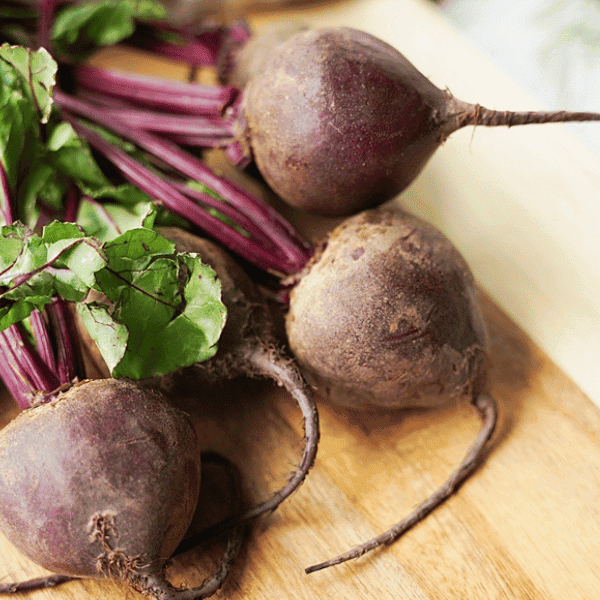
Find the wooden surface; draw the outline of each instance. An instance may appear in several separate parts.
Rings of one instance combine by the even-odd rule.
[[[485,463],[456,495],[395,544],[346,564],[307,576],[304,567],[331,556],[387,528],[434,490],[457,464],[478,430],[479,422],[471,407],[458,405],[437,412],[374,420],[339,414],[321,405],[322,437],[317,463],[302,487],[277,512],[254,523],[240,559],[218,597],[230,600],[353,598],[380,600],[385,598],[430,600],[465,599],[563,600],[596,598],[600,583],[596,562],[600,552],[600,412],[492,301],[484,300],[485,313],[491,336],[491,389],[500,406],[500,425]],[[194,412],[205,448],[222,452],[240,465],[249,498],[261,498],[283,481],[298,459],[301,424],[294,403],[277,389],[257,383],[244,383],[216,393],[184,399],[183,405]],[[84,581],[30,594],[31,599],[75,600],[133,598],[136,594],[115,583]],[[173,581],[197,585],[215,565],[223,545],[215,543],[177,558],[169,574]],[[0,536],[0,563],[3,582],[32,577],[43,573]],[[214,495],[210,478],[205,478],[205,493]],[[8,403],[1,405],[6,419]]]
[[[555,325],[530,311],[519,327],[487,294],[481,294],[491,339],[490,388],[500,407],[500,424],[484,464],[453,498],[395,544],[348,563],[306,577],[303,569],[365,540],[396,522],[442,483],[461,458],[478,431],[479,419],[467,403],[428,413],[367,417],[341,413],[321,404],[322,439],[316,464],[302,488],[274,514],[253,523],[242,555],[218,597],[236,600],[315,600],[327,597],[349,599],[467,599],[562,600],[597,598],[600,578],[596,565],[600,550],[600,410],[524,331],[541,341]],[[225,453],[241,468],[248,500],[263,498],[282,483],[299,458],[302,427],[297,409],[287,395],[265,383],[244,382],[217,391],[179,399],[194,416],[205,448]],[[454,149],[449,157],[445,154],[401,200],[417,212],[422,211],[454,232],[452,206],[445,204],[445,183],[453,193],[463,185],[469,198],[473,183],[465,182]],[[485,276],[494,264],[507,268],[479,234],[465,245],[470,252],[480,251],[474,267],[484,286],[514,315],[521,315],[510,299],[524,296],[534,303],[541,303],[539,288],[529,289],[517,280],[509,298]],[[85,581],[27,595],[33,599],[70,600],[136,598],[137,594],[116,583]],[[223,545],[218,541],[176,559],[169,573],[173,582],[197,586],[217,562]],[[40,575],[44,572],[22,556],[0,535],[0,581],[7,582]],[[341,11],[356,26],[363,14],[375,19],[385,2],[357,2],[294,12],[326,21]],[[208,469],[196,529],[205,526],[204,516],[220,505],[219,475]],[[416,22],[430,11],[413,0],[397,1]],[[494,172],[494,183],[514,202],[515,182]],[[0,406],[0,426],[17,412],[5,395]],[[257,15],[256,24],[261,26],[282,15]],[[102,60],[125,65],[127,56],[113,55]],[[157,68],[138,59],[133,63],[138,70]],[[547,249],[543,244],[527,248],[536,255]],[[169,64],[168,74],[178,77],[178,66]],[[545,349],[552,354],[561,339]],[[589,354],[578,347],[581,362]],[[468,135],[461,151],[468,155]],[[474,147],[484,138],[478,132]],[[440,171],[448,163],[457,168]]]

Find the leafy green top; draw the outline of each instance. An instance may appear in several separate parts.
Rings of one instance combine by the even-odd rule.
[[[151,210],[152,200],[138,188],[127,183],[116,184],[109,180],[97,163],[86,141],[75,133],[71,125],[63,121],[54,109],[52,96],[57,69],[56,61],[43,48],[37,51],[5,44],[0,47],[0,169],[5,175],[5,186],[0,185],[0,222],[8,224],[17,219],[33,228],[40,215],[42,205],[59,212],[63,209],[68,190],[74,185],[89,199],[110,199],[127,208],[137,224],[141,224],[139,217]],[[124,217],[122,207],[118,214]]]
[[[115,377],[143,378],[162,374],[213,356],[226,316],[225,308],[220,299],[220,285],[213,270],[203,264],[197,255],[177,253],[173,244],[152,230],[160,209],[146,194],[130,184],[113,184],[101,170],[87,144],[54,110],[52,96],[57,69],[55,62],[44,48],[37,51],[7,44],[0,46],[0,226],[0,311],[0,331],[27,319],[36,308],[41,309],[57,297],[77,303],[79,313]],[[40,215],[45,208],[62,215],[66,196],[74,187],[83,199],[79,208],[79,224],[54,221],[44,227]]]
[[[151,229],[135,228],[102,245],[95,237],[87,236],[76,224],[55,222],[44,228],[42,235],[38,235],[22,224],[17,223],[0,228],[0,330],[27,318],[35,308],[41,309],[57,296],[77,303],[78,311],[88,331],[97,344],[114,377],[144,378],[166,373],[181,367],[205,360],[213,355],[226,317],[226,310],[220,299],[220,284],[213,270],[202,262],[197,255],[177,253],[173,244]]]
[[[135,19],[148,20],[156,20],[165,19],[167,12],[165,6],[156,0],[94,0],[87,2],[66,7],[59,11],[54,21],[51,34],[54,53],[80,61],[99,47],[112,45],[129,37],[134,33],[136,26]]]

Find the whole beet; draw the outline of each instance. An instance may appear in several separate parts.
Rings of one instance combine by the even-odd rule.
[[[383,533],[336,557],[305,569],[309,573],[356,558],[376,547],[393,542],[451,496],[474,471],[494,431],[497,418],[496,402],[485,392],[486,342],[485,324],[477,300],[477,289],[469,267],[448,239],[427,222],[400,210],[380,209],[368,210],[348,218],[331,233],[302,273],[291,293],[286,325],[290,348],[306,375],[329,401],[359,411],[398,410],[420,407],[431,408],[464,397],[469,398],[481,417],[483,426],[461,462],[445,483],[402,520]]]
[[[162,394],[126,380],[105,379],[86,381],[75,385],[52,401],[23,411],[0,432],[0,529],[18,550],[43,567],[56,573],[77,577],[121,579],[138,590],[159,599],[178,597],[178,592],[165,581],[163,573],[166,562],[182,539],[191,521],[197,502],[200,480],[200,452],[197,436],[189,418],[184,412],[170,404]]]
[[[256,165],[267,182],[282,199],[296,208],[324,215],[347,215],[385,202],[406,188],[421,171],[431,156],[452,132],[468,125],[507,126],[534,123],[600,120],[600,114],[594,113],[496,111],[461,101],[434,85],[392,46],[362,31],[345,27],[303,30],[274,47],[245,87],[240,121],[245,129],[243,143],[249,144]]]

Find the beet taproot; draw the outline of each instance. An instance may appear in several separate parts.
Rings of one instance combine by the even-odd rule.
[[[217,353],[210,359],[169,375],[166,379],[176,386],[178,378],[191,376],[195,382],[198,378],[211,385],[229,379],[246,376],[270,379],[287,390],[300,407],[304,421],[305,443],[300,463],[283,487],[265,501],[249,509],[238,520],[253,518],[273,510],[300,486],[315,461],[319,440],[319,425],[318,412],[310,390],[295,362],[286,354],[277,340],[272,312],[264,296],[243,269],[223,248],[212,242],[179,228],[161,228],[160,233],[174,242],[178,251],[197,253],[216,273],[221,283],[221,298],[227,309],[227,319],[219,341]]]
[[[41,566],[61,576],[80,578],[109,578],[123,581],[139,591],[159,600],[206,597],[207,588],[178,589],[170,585],[164,577],[165,564],[184,537],[196,508],[201,472],[199,441],[188,415],[170,403],[162,393],[128,380],[102,379],[79,382],[52,401],[24,410],[0,432],[0,528],[17,549]]]
[[[421,73],[394,47],[365,32],[346,27],[301,30],[273,48],[243,90],[240,123],[244,130],[240,143],[250,148],[253,159],[265,180],[282,199],[295,208],[323,215],[348,215],[380,204],[397,195],[414,180],[440,145],[455,131],[469,125],[486,126],[510,126],[535,123],[600,120],[600,114],[587,112],[517,112],[492,110],[456,99],[446,90],[438,88]]]
[[[481,381],[486,352],[486,329],[477,298],[476,284],[467,263],[449,240],[430,224],[404,211],[380,209],[365,211],[347,219],[330,233],[322,250],[317,253],[291,291],[286,327],[290,347],[306,375],[332,403],[361,410],[394,409],[438,406],[442,403],[481,389]]]

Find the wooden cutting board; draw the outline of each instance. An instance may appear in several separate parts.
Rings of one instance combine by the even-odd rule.
[[[491,391],[500,406],[500,424],[485,462],[458,493],[392,546],[371,553],[355,561],[307,576],[302,569],[347,549],[392,525],[441,484],[462,456],[478,431],[479,421],[469,405],[455,405],[440,411],[374,419],[340,414],[321,404],[322,439],[316,464],[304,484],[277,512],[253,523],[241,557],[218,596],[232,600],[351,598],[462,599],[566,600],[596,598],[600,585],[596,563],[600,553],[600,411],[530,340],[490,299],[482,298],[491,337]],[[283,392],[266,384],[245,382],[216,392],[182,398],[182,405],[194,413],[205,449],[222,452],[239,466],[249,498],[259,499],[282,483],[298,460],[302,427],[296,406]],[[117,583],[84,581],[30,594],[31,599],[75,600],[133,598],[135,594]],[[196,585],[215,567],[224,546],[218,541],[177,558],[169,572],[172,581]],[[3,583],[33,577],[43,573],[0,536],[0,570]],[[207,499],[202,514],[223,500],[210,488],[220,481],[213,476],[205,479]],[[16,413],[5,394],[1,406],[3,423]]]
[[[439,486],[458,463],[479,430],[479,419],[467,402],[435,411],[371,417],[340,413],[320,404],[322,437],[317,463],[302,487],[275,513],[252,524],[241,556],[218,597],[234,600],[315,600],[327,597],[346,599],[467,599],[562,600],[598,598],[600,578],[596,564],[600,551],[600,411],[578,387],[484,291],[481,298],[490,333],[490,390],[500,406],[500,423],[483,465],[458,493],[395,544],[345,564],[307,576],[303,568],[330,557],[390,527]],[[242,382],[217,390],[183,396],[178,401],[193,414],[204,448],[224,453],[241,468],[247,500],[259,500],[278,487],[297,463],[301,448],[302,423],[293,401],[280,390],[263,382]],[[218,540],[175,559],[168,575],[175,584],[197,585],[216,567],[224,542]],[[33,599],[77,600],[135,598],[137,594],[114,582],[81,581],[27,595]],[[0,582],[17,581],[45,573],[21,555],[0,534]],[[195,529],[202,529],[224,502],[222,472],[207,467]],[[147,63],[137,56],[135,69],[186,76],[177,64]],[[18,412],[5,392],[0,403],[0,426]],[[131,65],[131,54],[115,53],[97,59],[108,65]],[[257,15],[257,24],[269,22],[271,15]]]

